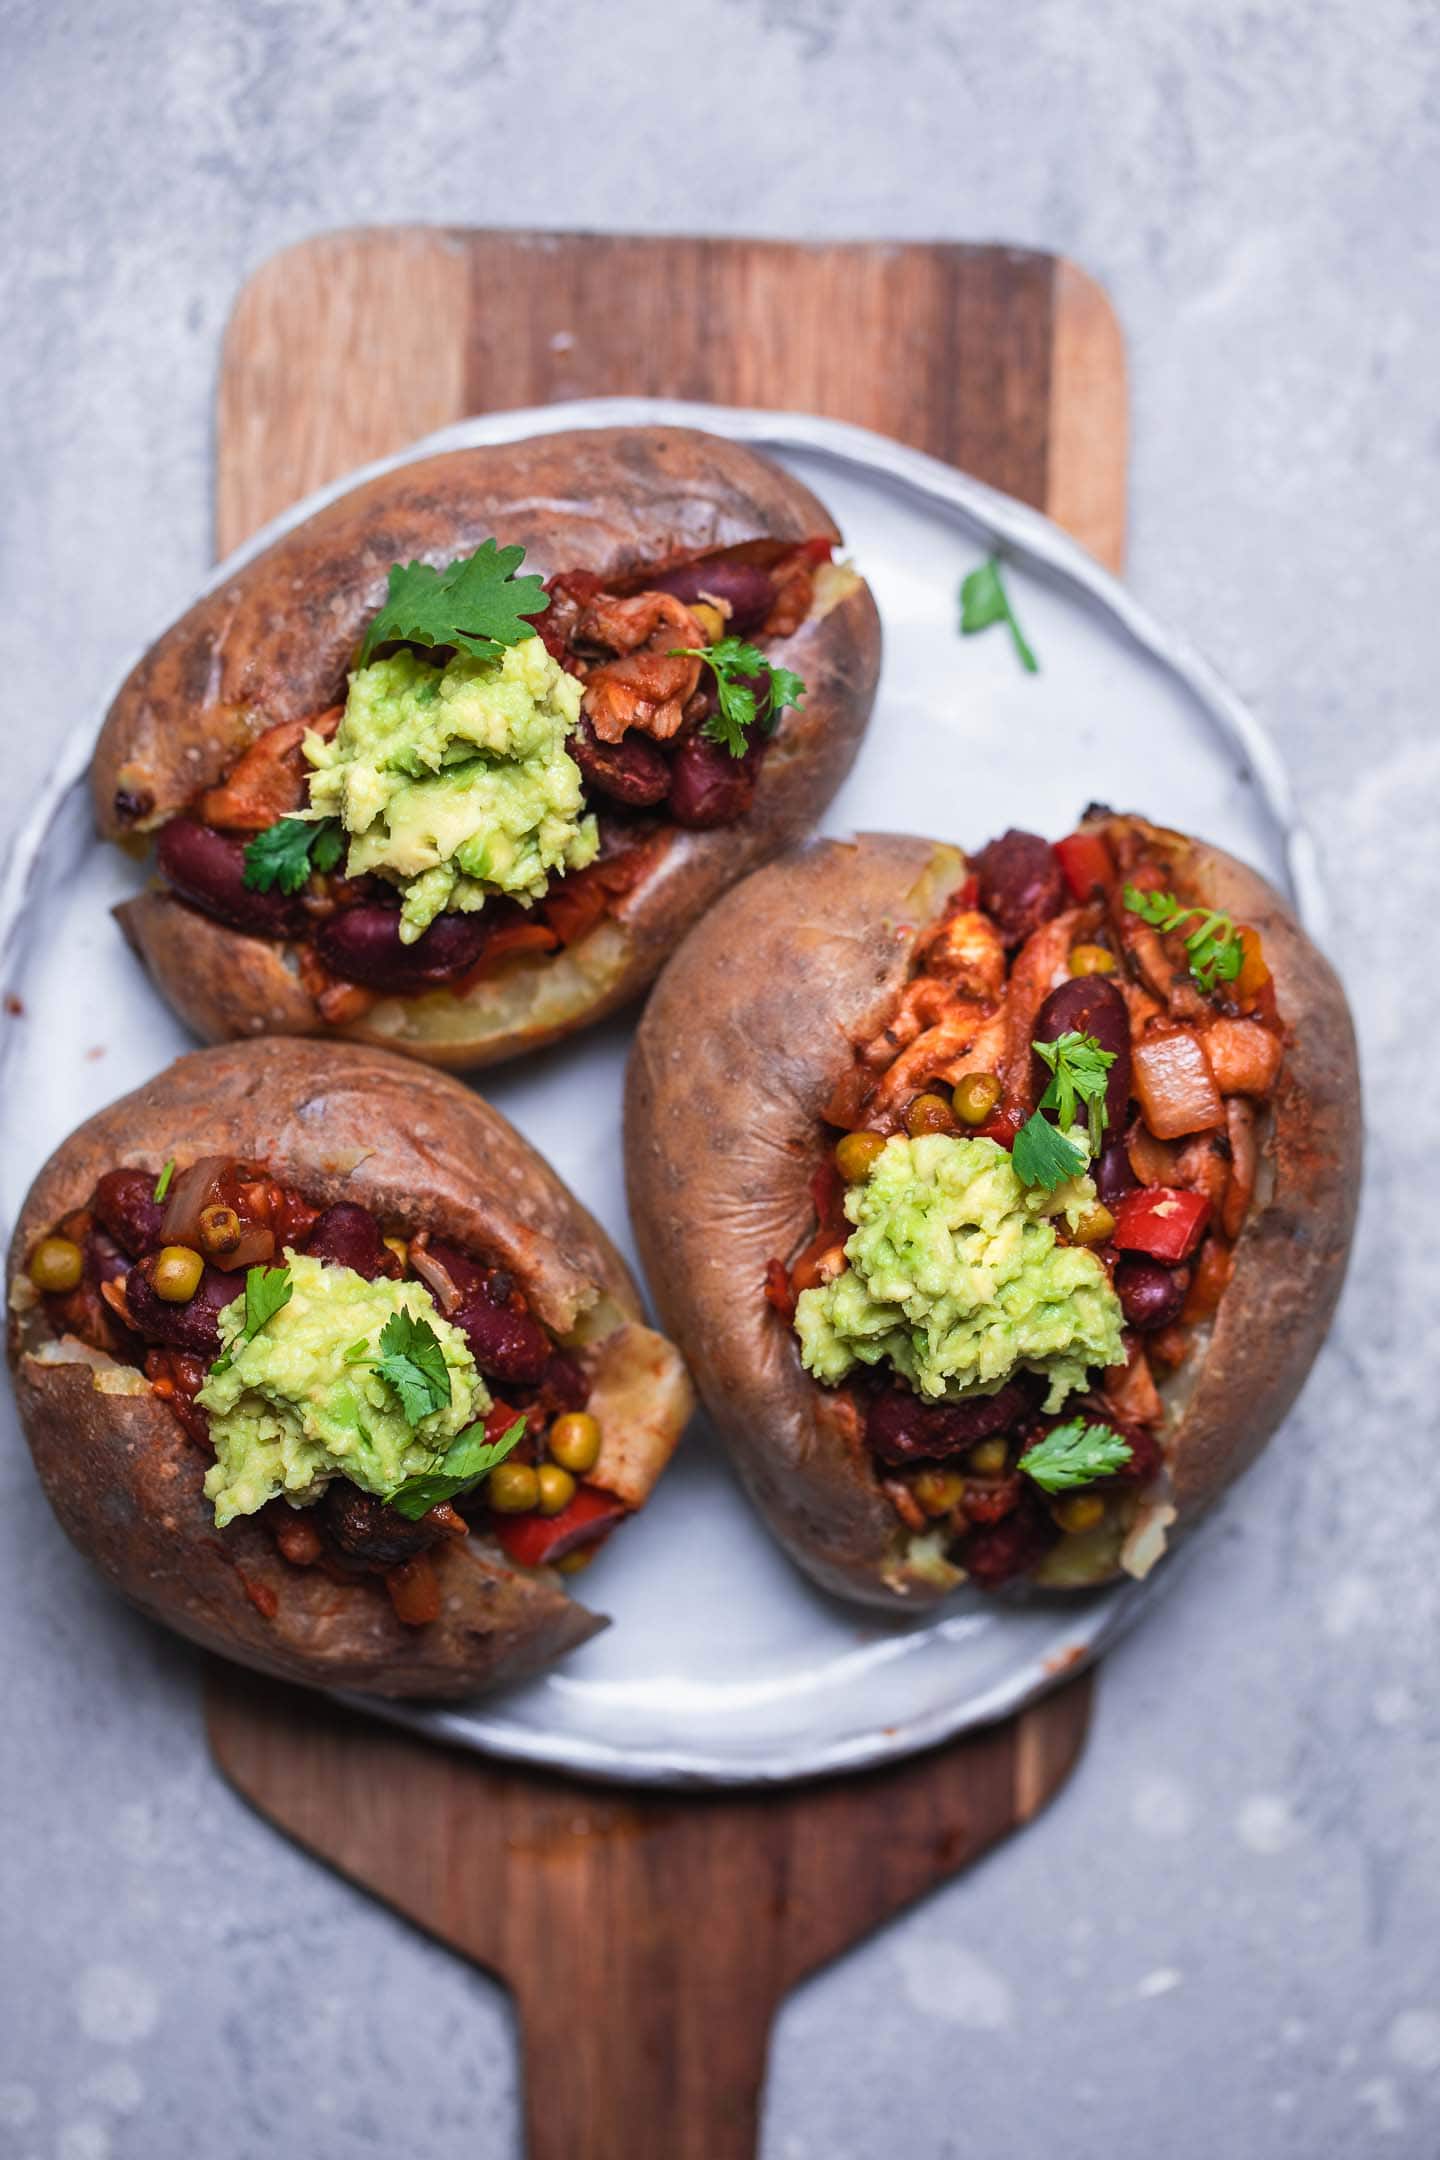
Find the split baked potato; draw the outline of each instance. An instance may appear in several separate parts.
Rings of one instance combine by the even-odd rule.
[[[532,1148],[487,1104],[451,1078],[362,1046],[278,1040],[195,1052],[86,1122],[48,1160],[25,1200],[9,1254],[9,1356],[20,1413],[42,1483],[66,1531],[113,1585],[148,1614],[212,1650],[285,1679],[397,1696],[455,1699],[534,1673],[605,1624],[566,1595],[566,1577],[651,1490],[684,1427],[692,1398],[678,1353],[643,1322],[635,1288],[609,1239]]]
[[[878,1606],[922,1606],[966,1578],[983,1589],[1020,1581],[1067,1589],[1139,1573],[1250,1464],[1283,1419],[1315,1358],[1342,1282],[1360,1182],[1361,1118],[1355,1039],[1341,985],[1277,891],[1217,847],[1099,809],[1059,844],[1013,831],[974,856],[922,838],[875,835],[805,845],[749,878],[709,913],[661,975],[634,1044],[626,1102],[627,1181],[639,1247],[662,1314],[759,1510],[788,1551],[825,1589]]]

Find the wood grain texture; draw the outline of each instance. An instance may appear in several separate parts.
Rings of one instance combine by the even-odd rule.
[[[217,1663],[206,1684],[210,1741],[223,1772],[273,1823],[513,1989],[523,2030],[529,2160],[748,2160],[754,2149],[768,2027],[784,1991],[1029,1818],[1063,1782],[1083,1745],[1092,1688],[1087,1674],[1011,1722],[889,1769],[784,1791],[680,1798],[560,1781],[444,1749]],[[1029,252],[960,246],[840,245],[397,229],[326,234],[272,259],[247,284],[228,327],[219,393],[217,543],[223,553],[300,495],[467,412],[609,393],[647,393],[823,412],[892,434],[1050,510],[1114,569],[1124,536],[1125,388],[1121,337],[1103,293],[1074,266]]]

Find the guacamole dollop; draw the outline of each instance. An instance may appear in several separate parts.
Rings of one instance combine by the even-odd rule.
[[[891,1137],[865,1180],[849,1188],[843,1206],[855,1230],[844,1247],[848,1267],[830,1283],[801,1292],[795,1318],[805,1367],[821,1382],[836,1383],[857,1365],[890,1361],[921,1397],[931,1400],[994,1392],[1020,1367],[1042,1374],[1050,1382],[1044,1408],[1051,1412],[1084,1383],[1088,1369],[1122,1363],[1121,1309],[1101,1261],[1085,1247],[1059,1245],[1054,1221],[1062,1217],[1073,1227],[1095,1203],[1094,1183],[1084,1174],[1050,1192],[1022,1185],[1004,1148],[988,1138]]]
[[[347,875],[379,874],[402,892],[400,939],[412,944],[442,910],[477,911],[493,893],[529,902],[543,896],[552,873],[585,867],[599,850],[595,818],[584,814],[581,771],[565,747],[579,719],[581,685],[553,660],[540,638],[532,635],[491,660],[460,653],[442,665],[406,646],[353,672],[343,717],[331,741],[306,737],[312,811],[339,817],[349,837]]]
[[[219,1528],[281,1494],[296,1507],[313,1503],[337,1476],[385,1500],[411,1476],[435,1470],[452,1440],[492,1404],[463,1334],[440,1315],[425,1285],[413,1281],[367,1280],[348,1268],[286,1251],[292,1296],[249,1341],[244,1339],[245,1299],[240,1295],[218,1315],[225,1369],[211,1371],[196,1398],[208,1414],[216,1457],[203,1486]],[[450,1403],[410,1426],[392,1389],[375,1369],[381,1330],[401,1310],[428,1322],[441,1346],[451,1385]]]

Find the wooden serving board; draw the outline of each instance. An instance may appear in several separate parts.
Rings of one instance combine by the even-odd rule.
[[[680,1796],[594,1786],[488,1763],[214,1663],[207,1679],[209,1735],[217,1763],[239,1791],[288,1834],[512,1988],[521,2018],[529,2160],[751,2160],[769,2030],[785,1991],[1034,1814],[1074,1766],[1088,1725],[1091,1679],[1084,1676],[1013,1720],[893,1768],[777,1792]],[[1121,563],[1125,504],[1126,392],[1121,334],[1103,293],[1072,264],[1033,252],[947,245],[822,244],[396,229],[328,234],[272,258],[243,289],[226,336],[219,391],[217,544],[223,554],[303,493],[468,413],[599,394],[668,395],[835,415],[913,443],[1051,512],[1114,569]]]

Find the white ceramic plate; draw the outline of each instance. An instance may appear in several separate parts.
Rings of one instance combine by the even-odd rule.
[[[371,473],[437,450],[615,421],[692,423],[756,444],[809,482],[832,509],[879,602],[887,639],[878,703],[861,756],[823,829],[909,829],[976,845],[1014,822],[1059,837],[1091,799],[1145,812],[1223,844],[1296,893],[1311,930],[1319,927],[1318,889],[1274,748],[1215,674],[1044,517],[920,454],[839,422],[648,400],[608,400],[486,417],[447,429]],[[548,1677],[463,1710],[403,1712],[406,1723],[496,1754],[624,1781],[724,1783],[795,1778],[895,1757],[1014,1710],[1091,1656],[1165,1583],[1172,1560],[1147,1585],[1008,1606],[962,1591],[930,1618],[892,1622],[832,1602],[803,1581],[759,1528],[699,1420],[653,1501],[576,1586],[615,1625]],[[119,852],[95,842],[81,782],[99,715],[89,716],[13,854],[0,907],[0,971],[23,1008],[0,1036],[0,1079],[6,1110],[0,1150],[0,1206],[8,1229],[38,1163],[76,1123],[187,1047],[187,1039],[132,958],[107,910],[141,875]],[[629,1250],[620,1158],[620,1098],[628,1025],[616,1023],[486,1080],[485,1089]],[[1012,596],[1042,671],[1023,674],[1003,627],[963,642],[957,634],[957,586],[992,546],[1005,553]],[[340,488],[298,506],[215,574],[213,582]],[[7,1444],[24,1445],[6,1402]]]

